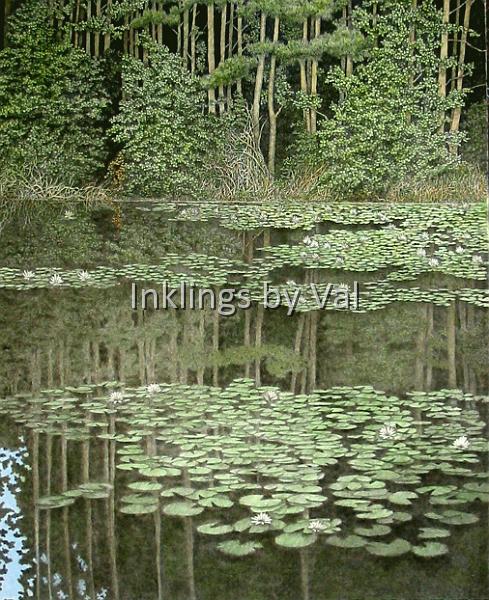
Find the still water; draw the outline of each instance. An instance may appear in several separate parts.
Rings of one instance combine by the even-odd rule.
[[[488,338],[487,245],[483,206],[384,206],[226,207],[151,203],[124,209],[122,230],[115,230],[102,212],[60,219],[45,236],[53,245],[39,249],[34,236],[17,243],[16,253],[5,253],[0,271],[1,423],[1,598],[78,599],[246,600],[487,599],[487,508]],[[246,289],[252,306],[225,317],[209,305],[200,310],[132,310],[132,285],[160,290],[164,282],[176,287],[184,280],[197,289]],[[281,297],[280,308],[264,309],[262,298],[265,283]],[[358,288],[359,302],[345,309],[338,298]],[[302,299],[291,316],[286,302],[298,289]],[[328,306],[318,311],[314,288],[320,296],[330,290]]]

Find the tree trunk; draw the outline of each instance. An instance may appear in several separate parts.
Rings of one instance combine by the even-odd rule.
[[[446,97],[447,69],[446,62],[448,58],[449,36],[447,28],[449,23],[450,11],[450,0],[443,0],[443,23],[444,29],[441,36],[440,61],[438,81],[439,95],[442,99]],[[444,132],[445,114],[441,115],[440,128],[440,132]]]
[[[190,52],[189,53],[190,39],[190,13],[189,9],[185,9],[183,16],[183,48],[182,53],[184,61],[185,67],[188,67],[189,56]]]
[[[277,128],[277,113],[275,110],[274,94],[275,90],[276,66],[277,62],[276,55],[272,54],[270,62],[270,69],[268,91],[268,103],[269,125],[269,140],[268,163],[268,168],[273,178],[275,174],[276,148]],[[275,16],[274,23],[273,41],[275,45],[279,40],[280,23],[280,18]]]
[[[191,73],[194,75],[196,71],[196,44],[197,28],[196,24],[197,16],[197,4],[194,4],[192,12],[191,40],[191,51],[190,49],[191,57]]]
[[[230,59],[233,55],[234,33],[235,27],[234,29],[235,6],[234,2],[231,2],[230,9],[229,21],[228,38],[228,56]],[[229,111],[232,104],[232,84],[230,83],[227,87],[227,107]]]
[[[258,144],[260,140],[260,112],[261,96],[263,87],[265,64],[265,55],[263,52],[259,58],[256,74],[253,104],[252,111],[252,123],[255,140]],[[266,26],[267,18],[266,14],[262,11],[260,22],[260,43],[265,43],[266,37]]]
[[[311,73],[311,96],[313,99],[317,97],[318,91],[318,68],[319,64],[318,59],[314,58],[312,62]],[[311,109],[310,127],[311,133],[314,134],[317,132],[317,110],[314,108]],[[319,38],[321,31],[321,17],[316,17],[314,21],[314,35],[315,39]]]
[[[467,0],[465,6],[463,30],[461,35],[458,62],[456,88],[459,93],[462,93],[463,89],[464,68],[466,48],[470,23],[471,11],[473,0]],[[458,133],[459,129],[462,109],[461,105],[454,107],[450,127],[450,134],[454,135]],[[450,151],[452,154],[456,154],[458,150],[458,145],[455,143],[450,143]]]
[[[301,92],[305,95],[309,94],[309,87],[307,77],[306,60],[301,58],[300,63],[300,80]],[[308,29],[308,19],[305,19],[303,23],[303,43],[305,47],[308,42],[308,38],[309,34]],[[311,130],[310,119],[310,112],[306,109],[304,112],[304,120],[306,130],[309,134]]]
[[[353,12],[352,0],[348,0],[346,16],[346,21],[347,27],[350,33],[352,32],[353,28],[352,14]],[[346,75],[350,77],[353,73],[353,58],[351,54],[347,54],[346,59]]]
[[[209,75],[213,74],[215,70],[215,7],[213,3],[207,6],[208,37],[208,67]],[[212,114],[216,114],[216,94],[214,88],[210,87],[208,93],[209,112]]]
[[[226,36],[227,14],[227,4],[224,4],[221,11],[220,36],[220,58],[219,65],[222,65],[224,63],[226,56]],[[219,87],[219,111],[220,115],[224,115],[226,108],[226,98],[225,89],[223,83]]]
[[[243,19],[241,15],[238,15],[237,22],[237,52],[239,58],[243,55]],[[237,92],[241,97],[243,94],[242,79],[240,78],[237,82]]]

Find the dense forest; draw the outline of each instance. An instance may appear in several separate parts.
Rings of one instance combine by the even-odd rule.
[[[226,199],[319,196],[362,199],[374,197],[440,199],[482,193],[485,159],[483,0],[294,0],[180,1],[116,0],[7,0],[2,11],[0,65],[0,196],[4,209],[17,197],[77,198],[115,195]]]

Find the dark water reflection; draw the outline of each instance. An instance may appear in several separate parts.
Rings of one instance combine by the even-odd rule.
[[[284,309],[269,312],[256,305],[229,318],[212,311],[131,311],[129,282],[117,287],[20,291],[0,291],[0,391],[2,396],[102,381],[124,381],[132,387],[157,382],[224,386],[240,376],[254,379],[256,385],[274,385],[299,394],[337,386],[369,385],[400,397],[413,390],[459,389],[475,395],[488,393],[489,385],[487,362],[488,311],[458,300],[447,308],[428,303],[394,303],[381,310],[361,314],[315,311],[287,317]],[[113,482],[124,477],[116,471],[116,442],[105,440],[74,441],[66,435],[45,434],[21,427],[2,417],[0,431],[3,486],[0,511],[2,600],[33,597],[42,600],[72,599],[157,600],[366,600],[378,598],[385,600],[484,600],[487,596],[487,512],[480,502],[474,510],[482,517],[477,525],[459,528],[450,541],[450,554],[425,561],[410,554],[392,559],[369,556],[363,549],[341,550],[321,543],[298,551],[283,550],[270,542],[260,554],[234,560],[219,553],[212,542],[197,534],[191,519],[163,519],[161,513],[139,516],[125,515],[116,510],[116,497],[80,500],[70,507],[42,511],[35,507],[35,498],[71,488],[74,483],[92,480]],[[239,258],[250,259],[250,247],[246,242],[233,252]]]

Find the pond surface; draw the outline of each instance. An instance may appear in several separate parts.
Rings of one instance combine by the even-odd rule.
[[[308,205],[232,206],[150,202],[125,206],[119,230],[103,212],[57,215],[39,251],[35,236],[24,236],[0,265],[0,393],[1,529],[0,598],[160,600],[245,600],[486,599],[488,586],[487,509],[489,486],[487,466],[489,293],[487,287],[488,245],[484,205]],[[211,306],[211,293],[241,288],[251,307],[237,307],[229,317]],[[187,309],[163,308],[162,284],[178,289],[185,280]],[[189,308],[190,295],[209,290],[201,307]],[[146,310],[142,310],[142,290],[152,289]],[[274,306],[264,307],[264,285]],[[86,248],[81,261],[75,247]]]

